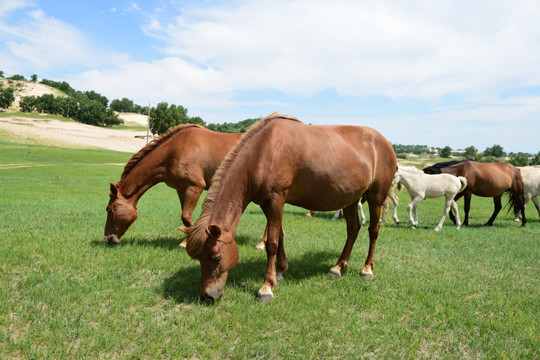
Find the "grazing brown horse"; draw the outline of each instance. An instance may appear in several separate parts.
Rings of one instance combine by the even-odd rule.
[[[494,207],[494,211],[488,222],[483,226],[492,226],[495,219],[502,208],[501,201],[501,197],[506,191],[510,192],[510,202],[513,211],[516,216],[521,212],[522,218],[522,227],[525,227],[526,223],[524,208],[524,204],[523,185],[521,173],[514,165],[507,163],[482,163],[471,160],[463,160],[438,163],[422,170],[428,174],[434,174],[447,173],[456,176],[464,176],[467,180],[467,185],[463,191],[456,195],[455,201],[464,196],[464,204],[465,218],[462,225],[465,226],[469,225],[468,218],[472,194],[483,197],[493,197]],[[455,224],[455,218],[451,212],[450,217]]]
[[[105,239],[110,244],[118,244],[120,238],[138,217],[138,212],[136,208],[139,198],[149,189],[159,183],[164,182],[170,187],[177,190],[182,209],[181,219],[185,227],[178,228],[185,232],[192,224],[192,214],[197,204],[202,191],[209,188],[213,175],[228,152],[238,141],[242,134],[234,134],[218,133],[193,124],[179,126],[169,130],[157,139],[151,142],[134,155],[125,166],[121,179],[118,183],[110,185],[110,200],[107,207],[108,214],[105,229]]]
[[[237,226],[244,210],[251,201],[260,205],[267,219],[267,268],[264,284],[257,294],[260,301],[270,301],[273,297],[273,287],[282,277],[288,266],[283,243],[282,221],[285,203],[319,211],[328,211],[344,208],[347,227],[347,240],[340,258],[327,275],[338,278],[347,267],[353,246],[361,226],[358,216],[358,200],[366,193],[370,214],[369,236],[370,245],[362,276],[369,280],[373,277],[374,251],[380,225],[379,220],[382,205],[388,194],[397,166],[396,156],[390,143],[378,132],[368,127],[352,126],[316,126],[306,125],[293,117],[273,113],[250,128],[220,166],[205,200],[201,215],[188,232],[186,249],[189,255],[200,262],[202,273],[200,293],[201,299],[212,301],[221,297],[229,272],[238,263],[238,249],[234,239]]]

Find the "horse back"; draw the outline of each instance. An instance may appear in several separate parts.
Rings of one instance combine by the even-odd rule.
[[[275,145],[270,145],[273,141],[265,143],[273,148],[264,153],[271,153],[274,158],[278,152],[280,155],[279,165],[280,169],[276,170],[285,181],[283,185],[288,191],[287,202],[314,210],[333,210],[350,204],[359,199],[366,191],[383,192],[381,203],[386,197],[397,167],[396,157],[391,144],[377,131],[368,127],[354,126],[313,126],[291,121],[282,121],[275,124],[271,138],[275,140]]]
[[[201,127],[192,127],[181,132],[167,143],[168,151],[168,176],[171,181],[183,181],[187,183],[200,185],[208,189],[211,184],[212,177],[227,154],[235,145],[243,134],[220,133],[212,131]]]

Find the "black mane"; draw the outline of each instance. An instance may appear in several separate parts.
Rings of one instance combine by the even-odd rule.
[[[423,169],[424,173],[440,174],[441,173],[441,169],[446,167],[465,162],[476,161],[472,159],[467,159],[465,160],[456,160],[445,162],[441,162],[425,168]]]

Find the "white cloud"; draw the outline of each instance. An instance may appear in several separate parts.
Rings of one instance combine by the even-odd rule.
[[[227,79],[231,90],[273,88],[292,94],[309,95],[327,88],[332,88],[343,94],[361,96],[377,94],[403,98],[412,97],[437,98],[446,94],[460,92],[475,94],[501,89],[510,85],[516,87],[537,84],[540,79],[535,69],[540,59],[538,40],[540,32],[533,24],[540,14],[540,5],[529,1],[503,2],[496,5],[486,3],[476,7],[466,2],[431,5],[426,1],[413,2],[413,6],[391,1],[365,2],[341,0],[332,2],[307,0],[294,1],[236,1],[237,6],[210,6],[203,8],[183,8],[181,14],[167,24],[162,20],[153,19],[145,29],[148,33],[168,43],[164,50],[167,55],[186,59],[199,66],[210,67]]]

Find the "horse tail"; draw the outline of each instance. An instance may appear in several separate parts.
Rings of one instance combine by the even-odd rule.
[[[514,216],[518,216],[524,208],[524,198],[525,198],[524,194],[523,183],[520,171],[517,170],[513,172],[513,181],[511,189],[507,190],[508,195],[509,199],[508,200],[508,204],[510,207],[508,211],[512,210]]]
[[[465,177],[461,176],[458,177],[458,178],[461,184],[461,187],[458,193],[461,193],[467,186],[467,179]]]

